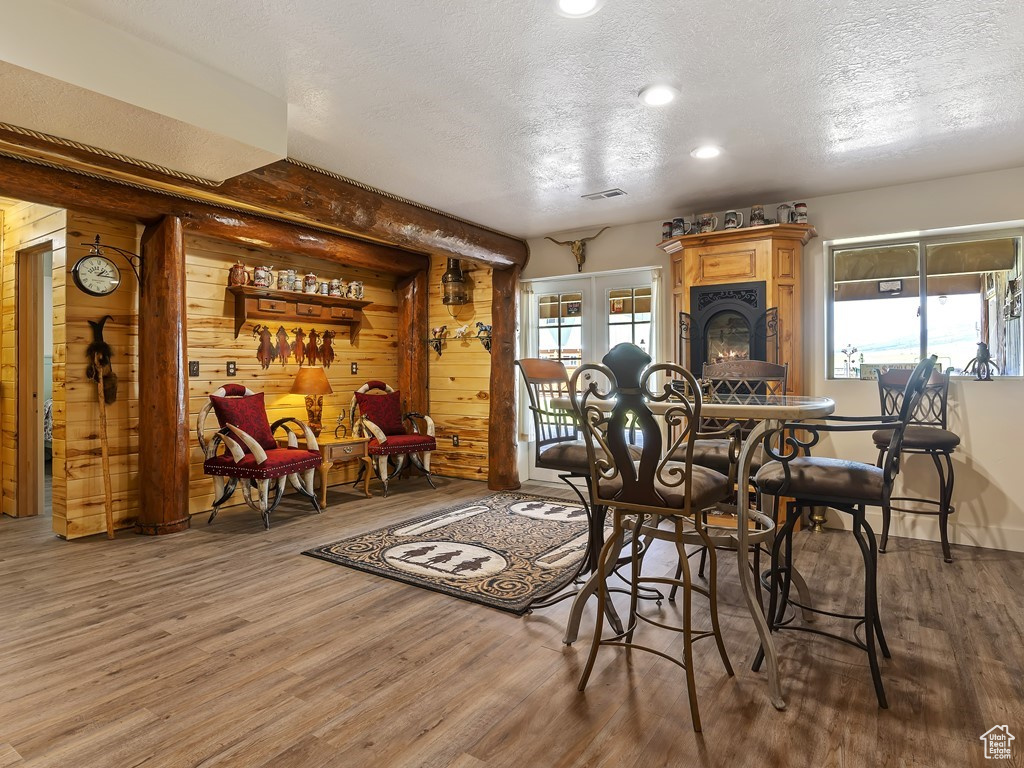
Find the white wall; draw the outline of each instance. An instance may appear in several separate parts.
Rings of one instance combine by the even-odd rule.
[[[825,350],[826,244],[832,240],[1021,221],[1024,217],[1024,168],[1020,168],[808,199],[809,219],[819,234],[804,250],[804,335],[807,394],[834,397],[838,413],[853,415],[878,413],[877,385],[870,381],[825,379]],[[950,391],[950,428],[962,435],[962,447],[954,456],[956,479],[954,502],[958,512],[950,519],[952,542],[1024,551],[1024,466],[1018,445],[1024,435],[1024,379],[1005,379],[986,383],[954,379]],[[588,244],[586,271],[655,265],[668,266],[668,257],[655,246],[661,239],[661,220],[613,228]],[[529,240],[531,258],[523,277],[554,276],[576,270],[569,250],[542,239]],[[934,469],[926,457],[911,457],[899,481],[908,494],[934,496]],[[931,516],[894,514],[892,534],[937,540],[937,521]],[[874,461],[875,453],[868,436],[846,435],[819,449],[846,458]],[[578,238],[593,232],[568,233]],[[877,514],[871,524],[880,531]],[[564,232],[557,239],[569,239]]]

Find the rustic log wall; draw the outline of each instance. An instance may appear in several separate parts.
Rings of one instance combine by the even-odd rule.
[[[491,356],[475,337],[458,341],[453,338],[455,329],[466,324],[474,336],[477,332],[476,322],[491,325],[491,279],[493,270],[482,265],[464,261],[463,268],[472,285],[472,303],[459,308],[454,319],[441,301],[440,280],[446,266],[446,259],[434,257],[428,287],[430,328],[448,325],[448,338],[440,357],[428,348],[430,401],[430,414],[437,426],[438,451],[433,455],[431,469],[441,475],[486,481],[488,461]],[[458,434],[460,447],[452,446],[452,436]]]

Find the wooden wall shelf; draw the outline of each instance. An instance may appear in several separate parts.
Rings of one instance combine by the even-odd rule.
[[[368,301],[289,291],[284,291],[248,286],[231,286],[226,289],[235,297],[235,335],[236,339],[247,320],[251,318],[272,320],[308,322],[325,325],[346,325],[352,330],[362,321],[362,309],[373,302]]]

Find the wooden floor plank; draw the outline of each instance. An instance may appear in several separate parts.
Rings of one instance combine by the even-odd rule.
[[[704,733],[692,732],[682,670],[649,654],[602,648],[586,692],[575,690],[589,649],[594,612],[589,606],[576,644],[561,643],[568,601],[521,618],[301,555],[302,550],[489,494],[481,483],[441,479],[435,492],[421,482],[397,483],[390,498],[363,498],[338,486],[324,515],[310,515],[307,505],[288,498],[265,532],[257,515],[246,508],[225,509],[211,527],[197,517],[191,530],[158,539],[120,532],[113,542],[100,537],[68,542],[53,537],[47,517],[0,520],[0,766],[112,766],[296,768],[351,766],[490,768],[601,766],[983,766],[980,733],[1003,722],[1024,742],[1024,614],[1018,592],[1024,580],[1024,555],[954,546],[955,563],[944,564],[934,543],[894,539],[879,565],[883,616],[893,658],[881,663],[891,709],[878,710],[863,652],[799,632],[778,635],[787,710],[777,713],[768,701],[764,674],[750,671],[757,638],[744,608],[732,555],[721,557],[721,616],[736,677],[726,676],[713,641],[695,647],[695,667]],[[801,532],[796,536],[796,559],[821,604],[857,611],[862,580],[859,551],[849,534]],[[644,564],[650,572],[669,573],[675,568],[671,550],[658,541]],[[679,637],[642,625],[646,640],[666,652],[679,652]],[[678,604],[643,602],[642,612],[671,620],[680,617]],[[565,496],[562,487],[527,483],[526,492]],[[695,597],[695,620],[707,620],[702,600]]]

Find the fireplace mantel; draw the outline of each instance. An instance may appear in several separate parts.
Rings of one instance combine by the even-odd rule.
[[[801,282],[803,246],[817,234],[812,225],[804,224],[776,224],[675,237],[662,242],[658,245],[669,254],[672,262],[670,287],[675,318],[680,311],[692,315],[694,310],[690,305],[692,288],[697,286],[720,285],[764,281],[766,305],[777,309],[779,362],[789,364],[788,391],[795,394],[801,393],[804,376],[803,366],[804,336],[803,332]],[[680,365],[690,368],[691,360],[677,360]]]

